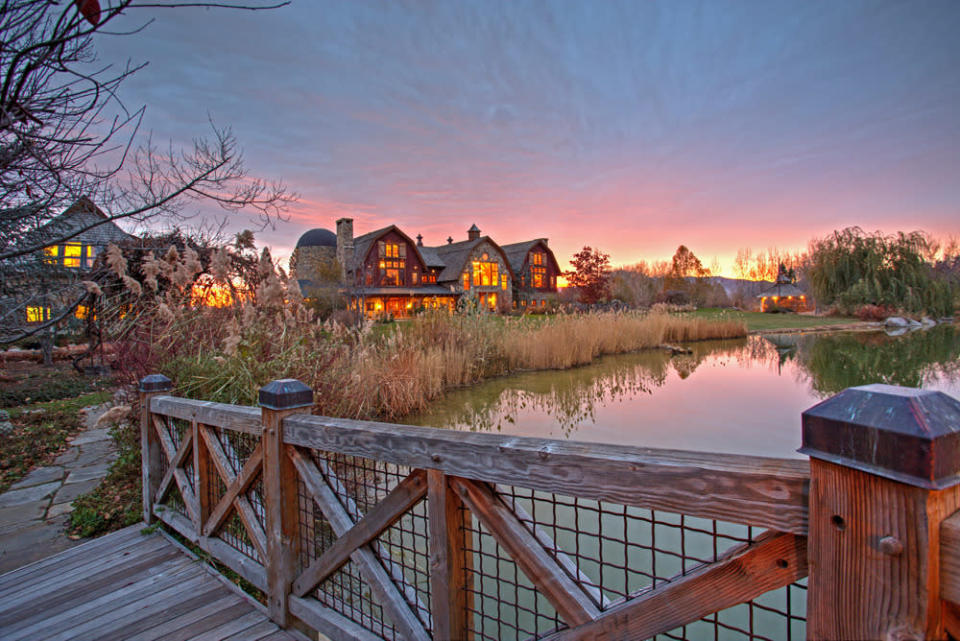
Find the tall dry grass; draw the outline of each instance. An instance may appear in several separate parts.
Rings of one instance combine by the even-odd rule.
[[[746,328],[742,322],[693,319],[667,313],[631,313],[617,312],[563,315],[546,318],[507,318],[479,313],[450,315],[445,312],[428,313],[383,332],[366,322],[355,328],[316,320],[295,283],[274,267],[266,251],[258,266],[259,285],[234,304],[217,309],[195,305],[188,286],[179,283],[185,274],[196,276],[197,267],[171,250],[146,286],[128,287],[136,305],[132,331],[126,334],[119,361],[126,363],[131,380],[156,371],[172,378],[180,395],[222,402],[256,404],[258,388],[277,378],[297,378],[314,388],[316,413],[341,417],[393,419],[421,410],[449,389],[520,370],[568,368],[589,363],[597,357],[655,347],[663,343],[745,336]],[[118,278],[130,281],[123,258],[114,250]],[[211,272],[209,281],[225,284],[232,274]]]
[[[389,335],[378,335],[369,325],[355,330],[329,325],[316,332],[279,332],[274,324],[261,322],[242,328],[240,339],[232,352],[204,349],[185,350],[162,363],[159,368],[176,381],[181,394],[203,399],[254,404],[258,387],[276,378],[296,377],[315,389],[316,413],[354,418],[394,419],[421,410],[449,389],[520,370],[557,369],[587,364],[599,356],[656,347],[665,342],[741,337],[747,333],[742,322],[691,319],[665,314],[610,313],[557,316],[534,324],[525,319],[506,319],[488,316],[453,317],[444,313],[427,315],[400,325]],[[181,330],[177,333],[184,338],[191,333]]]

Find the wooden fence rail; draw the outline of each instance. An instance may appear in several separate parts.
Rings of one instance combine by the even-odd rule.
[[[700,638],[733,629],[750,638],[867,639],[944,639],[960,630],[960,520],[960,402],[940,393],[881,386],[853,388],[804,412],[803,450],[811,460],[788,460],[618,446],[445,430],[312,416],[312,390],[294,380],[275,381],[261,389],[259,409],[172,397],[170,380],[156,374],[141,381],[144,520],[160,520],[264,593],[271,617],[281,625],[306,626],[334,639],[595,639]]]

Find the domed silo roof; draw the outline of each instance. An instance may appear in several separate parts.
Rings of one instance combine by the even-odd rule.
[[[329,230],[320,228],[316,228],[308,231],[303,234],[298,241],[296,246],[297,248],[306,247],[331,247],[335,248],[337,245],[337,238],[335,233]]]

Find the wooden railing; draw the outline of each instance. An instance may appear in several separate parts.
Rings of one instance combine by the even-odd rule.
[[[756,639],[940,639],[960,628],[953,602],[960,602],[960,514],[950,517],[960,506],[960,402],[942,394],[878,386],[850,389],[804,413],[804,448],[811,461],[673,451],[435,429],[311,416],[312,392],[296,380],[276,381],[261,389],[259,409],[172,397],[169,379],[153,375],[141,381],[144,520],[160,520],[265,593],[271,617],[282,625],[306,626],[333,639],[578,639],[715,638],[730,630]]]

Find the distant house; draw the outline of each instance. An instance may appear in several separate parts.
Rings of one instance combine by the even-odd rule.
[[[756,297],[760,302],[760,311],[765,312],[775,308],[799,312],[809,310],[806,294],[795,284],[792,270],[787,270],[782,262],[779,266],[777,278],[774,284],[758,293]]]
[[[394,224],[354,237],[352,219],[344,218],[336,222],[336,233],[322,229],[309,230],[299,240],[291,262],[291,269],[305,296],[318,295],[334,286],[339,287],[352,306],[371,316],[386,314],[401,317],[420,309],[437,308],[452,309],[462,300],[469,300],[480,307],[495,311],[545,306],[556,299],[556,278],[560,271],[545,238],[501,246],[474,225],[467,232],[466,240],[455,242],[451,236],[444,245],[425,246],[421,234],[414,240]]]
[[[46,239],[66,239],[46,245],[36,256],[28,257],[4,268],[5,285],[0,307],[6,327],[20,323],[28,326],[47,322],[59,316],[68,304],[72,306],[73,300],[63,300],[62,291],[64,286],[83,279],[84,274],[92,269],[97,258],[110,243],[118,244],[133,238],[121,229],[98,207],[88,197],[82,197],[48,223],[23,239],[22,243],[36,245],[44,243]],[[76,314],[82,318],[84,309],[76,309]],[[35,268],[39,262],[41,269]]]

